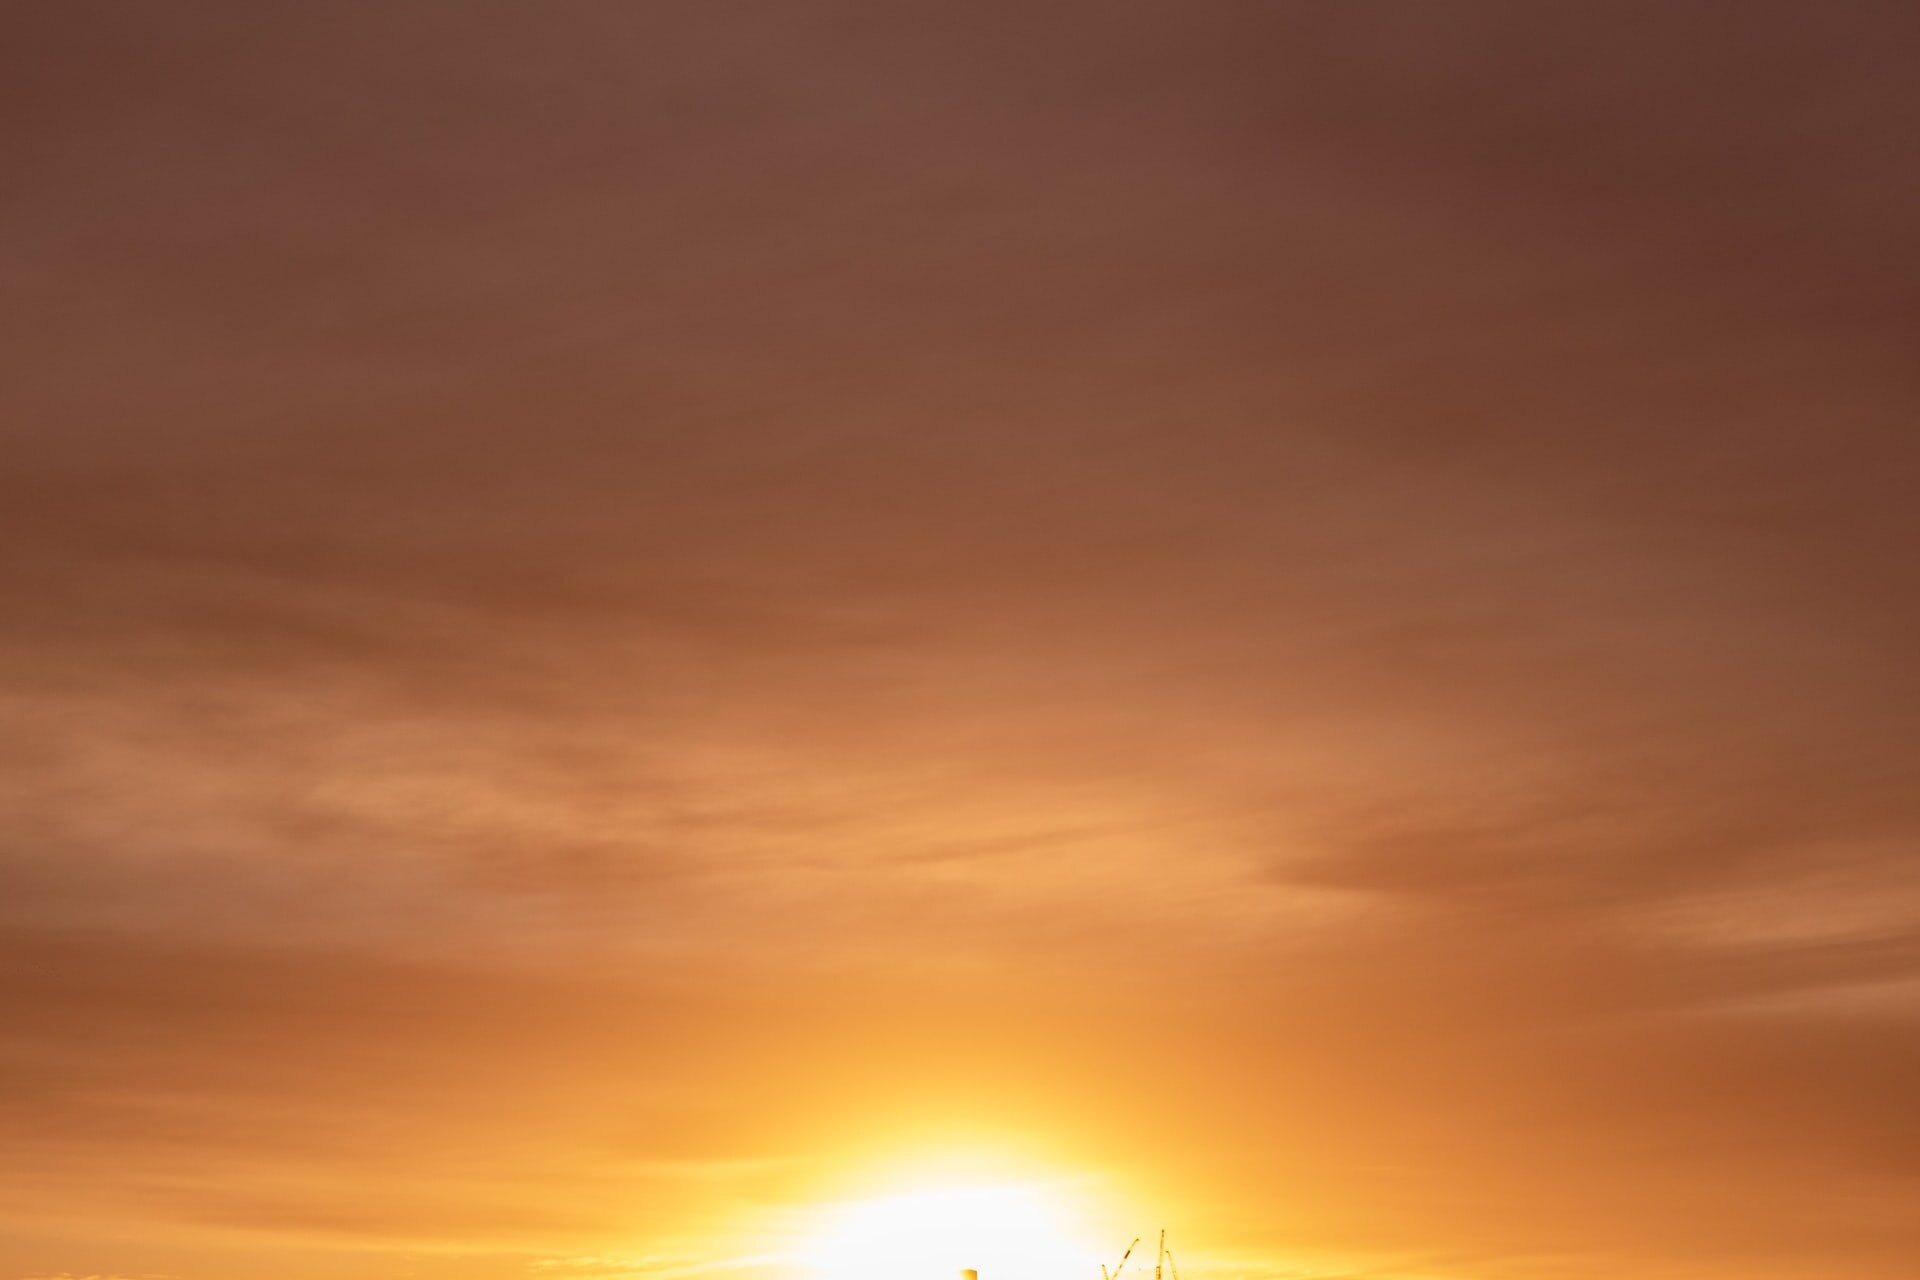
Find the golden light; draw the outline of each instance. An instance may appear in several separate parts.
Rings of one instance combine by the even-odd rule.
[[[1053,1188],[1039,1184],[1007,1184],[930,1190],[834,1206],[828,1209],[803,1259],[815,1280],[954,1280],[962,1268],[978,1269],[982,1280],[1085,1280],[1099,1275],[1098,1253],[1083,1236],[1076,1210]]]

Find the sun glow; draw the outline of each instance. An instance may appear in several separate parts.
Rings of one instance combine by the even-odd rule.
[[[815,1280],[955,1280],[962,1267],[980,1270],[982,1280],[1079,1280],[1098,1275],[1097,1254],[1082,1237],[1076,1213],[1056,1191],[1043,1185],[1000,1185],[933,1190],[832,1206],[804,1258]]]

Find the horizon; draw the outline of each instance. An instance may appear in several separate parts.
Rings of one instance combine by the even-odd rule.
[[[5,378],[0,379],[0,1280],[955,1280],[1101,1280],[1131,1238],[1169,1230],[1182,1280],[1902,1280],[1920,1275],[1920,236],[1920,10],[1911,5],[1091,0],[610,0],[261,4],[68,0],[13,7],[0,52]]]

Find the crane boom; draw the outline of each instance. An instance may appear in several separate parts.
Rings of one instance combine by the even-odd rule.
[[[1119,1280],[1120,1275],[1132,1253],[1134,1248],[1138,1245],[1139,1239],[1135,1238],[1126,1249],[1120,1261],[1109,1274],[1102,1263],[1103,1280]]]

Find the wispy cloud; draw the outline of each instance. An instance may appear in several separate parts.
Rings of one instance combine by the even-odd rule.
[[[1482,1277],[1903,1280],[1913,1272],[1916,1147],[1920,580],[1911,336],[1912,19],[1794,5],[1433,7],[874,5],[336,9],[37,7],[0,51],[12,94],[0,457],[0,1220],[63,1234],[58,1246],[0,1238],[0,1273],[124,1273],[151,1260],[193,1280],[333,1280],[373,1255],[428,1280],[749,1269],[738,1228],[898,1149],[1001,1143],[1134,1186],[1221,1240],[1219,1272]]]

